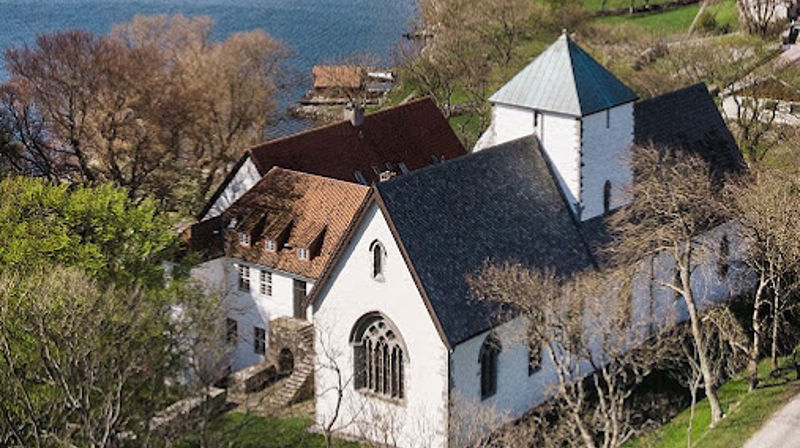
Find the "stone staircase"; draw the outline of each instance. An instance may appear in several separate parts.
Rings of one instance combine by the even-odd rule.
[[[314,397],[314,359],[313,355],[315,330],[312,324],[303,320],[285,317],[281,317],[270,322],[270,345],[263,362],[238,372],[229,377],[228,399],[242,412],[251,412],[257,415],[270,416],[279,414],[289,407]],[[291,363],[285,367],[281,365],[281,351],[291,352]]]
[[[282,408],[300,402],[313,396],[313,379],[314,367],[313,358],[314,328],[310,323],[297,329],[296,334],[299,339],[298,345],[309,348],[300,359],[296,359],[292,373],[286,378],[280,381],[280,387],[276,388],[274,393],[269,395],[267,399],[270,406],[276,408]]]

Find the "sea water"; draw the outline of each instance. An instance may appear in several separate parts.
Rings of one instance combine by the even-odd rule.
[[[232,33],[260,28],[288,45],[294,55],[288,60],[279,95],[279,116],[271,132],[271,136],[287,135],[307,128],[310,123],[285,116],[285,109],[311,87],[311,67],[316,64],[340,61],[355,54],[364,53],[376,56],[387,65],[393,64],[394,49],[416,14],[416,2],[412,0],[139,0],[132,1],[120,0],[103,1],[91,0],[0,0],[0,49],[34,43],[38,34],[67,29],[83,29],[97,33],[107,33],[113,24],[129,21],[135,15],[176,14],[209,16],[217,22],[212,39],[224,39]],[[0,67],[0,81],[8,76]]]

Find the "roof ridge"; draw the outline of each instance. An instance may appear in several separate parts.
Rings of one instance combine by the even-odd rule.
[[[576,66],[575,68],[575,63],[571,49],[571,46],[574,44],[566,32],[561,35],[565,40],[566,45],[567,59],[569,63],[569,72],[571,76],[571,87],[574,91],[578,104],[578,109],[582,112],[583,108],[582,101],[575,74]]]
[[[281,171],[286,172],[304,177],[309,177],[322,182],[326,182],[344,186],[348,188],[357,187],[353,189],[366,189],[370,188],[367,186],[330,177],[281,167],[276,165],[271,168],[256,184],[262,181],[270,173],[274,171]]]
[[[342,119],[334,122],[311,128],[292,134],[275,138],[249,147],[246,152],[250,153],[254,150],[270,145],[274,143],[280,142],[326,129],[332,128],[349,122],[348,120]],[[436,104],[431,97],[426,95],[424,97],[411,100],[405,103],[398,104],[365,114],[365,119],[370,118],[402,108],[411,105],[422,103],[429,100]]]

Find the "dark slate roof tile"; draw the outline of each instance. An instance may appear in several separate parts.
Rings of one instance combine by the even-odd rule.
[[[455,345],[492,327],[495,307],[471,300],[465,276],[480,269],[486,260],[518,262],[533,268],[552,268],[563,275],[592,266],[587,250],[544,159],[536,139],[527,137],[412,173],[378,185],[377,189],[451,346]]]

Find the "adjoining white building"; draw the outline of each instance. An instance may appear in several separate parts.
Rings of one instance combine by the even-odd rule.
[[[369,187],[275,167],[219,216],[193,227],[189,236],[192,247],[203,252],[209,260],[194,269],[194,276],[212,282],[224,297],[227,314],[227,336],[231,349],[229,361],[232,372],[264,361],[269,343],[270,322],[279,317],[307,320],[306,297],[366,197]]]
[[[322,427],[331,423],[340,434],[408,447],[457,447],[464,422],[486,410],[516,418],[545,401],[555,378],[551,361],[516,336],[520,321],[497,322],[493,305],[471,301],[466,276],[479,270],[486,262],[517,262],[529,267],[553,269],[559,276],[597,267],[604,263],[598,251],[606,237],[604,215],[628,202],[622,192],[634,180],[627,156],[633,143],[680,147],[709,160],[715,175],[743,169],[743,159],[705,86],[701,84],[643,102],[565,35],[493,97],[493,121],[475,153],[375,185],[309,298],[316,330],[315,351],[316,424]],[[693,280],[696,293],[705,304],[726,299],[733,294],[729,271],[709,262]],[[678,319],[685,318],[673,293],[649,282],[632,296],[635,317],[673,308]],[[707,237],[725,251],[734,246],[722,228]],[[673,277],[673,267],[657,260],[653,275]],[[724,253],[725,260],[735,260],[736,253]]]
[[[352,109],[345,120],[287,137],[274,140],[248,150],[213,196],[201,214],[204,220],[192,226],[186,236],[190,249],[201,252],[205,261],[192,272],[193,277],[226,295],[230,338],[235,344],[230,361],[231,371],[237,371],[263,361],[269,345],[269,322],[279,317],[307,318],[304,303],[305,299],[356,212],[370,184],[463,155],[466,151],[431,98],[424,98],[364,116],[364,110]]]
[[[432,99],[427,97],[369,114],[359,107],[346,108],[344,120],[289,136],[272,140],[247,150],[212,196],[198,217],[202,221],[218,216],[250,188],[274,166],[365,185],[379,181],[382,175],[401,175],[443,160],[449,160],[465,154],[465,149]]]

